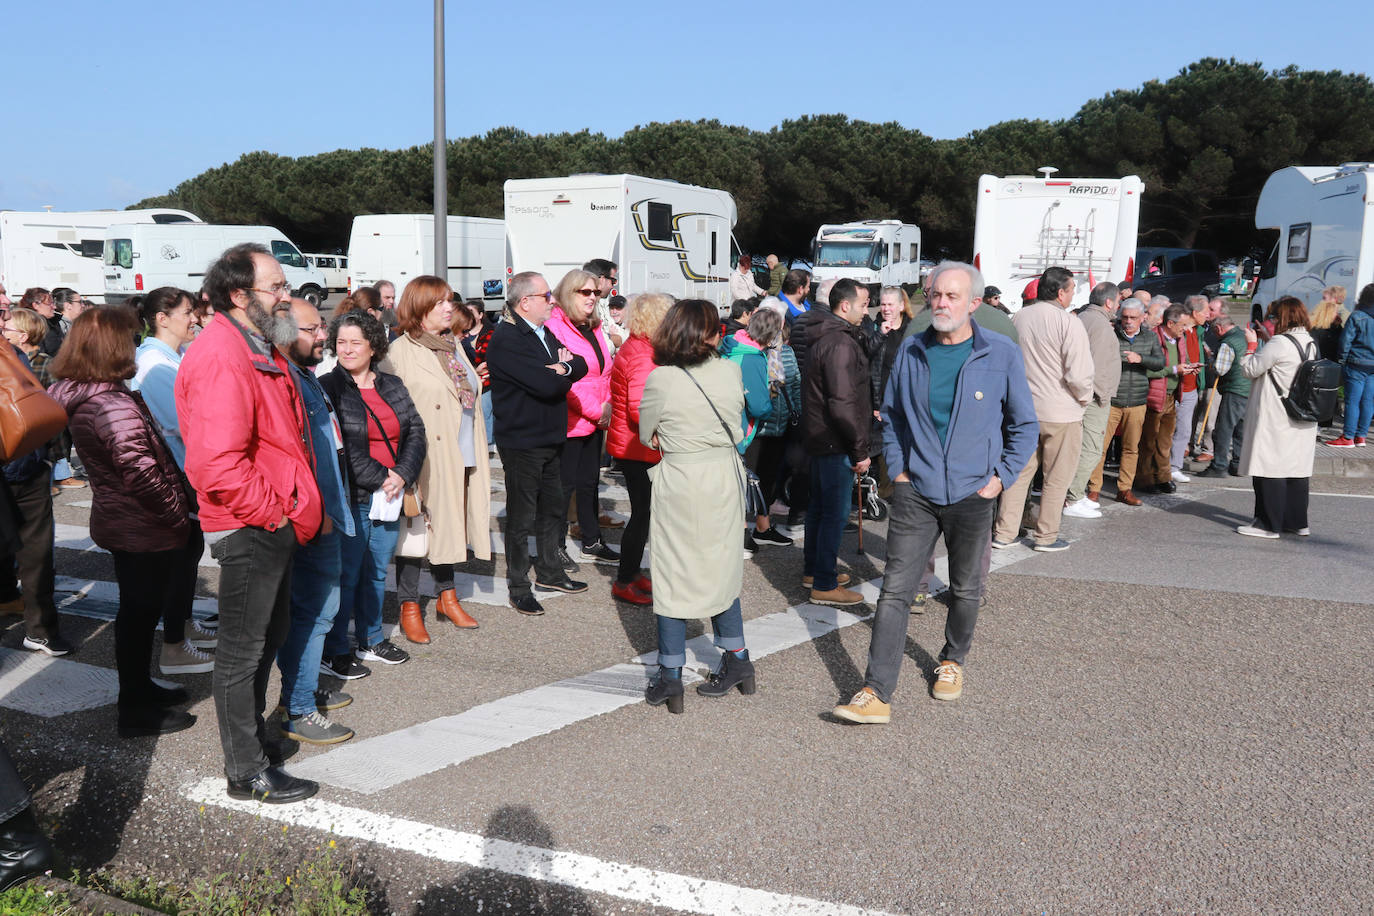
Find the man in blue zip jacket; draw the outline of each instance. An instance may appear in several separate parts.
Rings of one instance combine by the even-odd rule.
[[[889,524],[887,566],[875,618],[864,687],[846,704],[834,708],[836,717],[859,723],[887,723],[890,719],[890,703],[903,659],[911,600],[941,533],[948,548],[951,602],[932,697],[951,701],[962,695],[964,663],[971,644],[984,582],[982,562],[1000,493],[1006,481],[1015,481],[1036,447],[1039,429],[1019,347],[1004,336],[986,333],[969,317],[981,300],[973,291],[985,288],[981,273],[969,264],[945,261],[935,268],[930,280],[931,328],[906,340],[894,363],[881,407],[884,428],[883,454],[896,476]]]

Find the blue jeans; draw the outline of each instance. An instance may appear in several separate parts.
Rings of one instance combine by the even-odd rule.
[[[494,431],[494,419],[492,401],[492,394],[490,388],[482,393],[481,398],[481,407],[484,419],[488,448],[495,448]]]
[[[659,651],[658,662],[661,667],[680,668],[685,664],[686,619],[656,615]],[[742,614],[740,602],[737,597],[727,609],[711,618],[715,646],[723,650],[737,650],[746,648],[743,632]]]
[[[353,622],[359,646],[373,646],[382,640],[382,606],[385,589],[387,569],[394,553],[399,534],[399,521],[383,522],[369,520],[370,500],[352,505],[356,535],[342,538],[339,613],[325,641],[325,653],[331,656],[346,654],[350,649],[348,638],[349,623]]]
[[[803,575],[813,577],[813,591],[829,591],[837,588],[836,564],[840,541],[848,515],[855,484],[855,474],[847,454],[812,456],[810,460],[810,503],[806,518]]]
[[[1343,367],[1343,383],[1345,394],[1345,413],[1343,429],[1343,438],[1350,439],[1357,437],[1367,437],[1374,414],[1374,373],[1347,366]]]
[[[340,605],[341,535],[336,531],[331,531],[298,548],[292,565],[290,604],[290,624],[286,639],[277,653],[277,664],[281,674],[283,703],[291,714],[304,714],[315,709],[314,692],[318,686],[319,669],[326,635],[334,624]]]

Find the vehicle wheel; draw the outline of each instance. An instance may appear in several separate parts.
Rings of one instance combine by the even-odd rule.
[[[875,521],[884,521],[888,516],[889,512],[886,502],[880,498],[874,497],[865,501],[863,516],[866,520]]]
[[[323,303],[326,297],[322,290],[314,285],[303,287],[299,292],[299,296],[317,308]]]

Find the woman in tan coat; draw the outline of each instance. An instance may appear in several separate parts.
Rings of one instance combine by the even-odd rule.
[[[652,337],[655,367],[646,381],[640,407],[639,436],[644,445],[662,452],[662,460],[650,470],[652,484],[649,540],[653,578],[653,603],[658,627],[659,671],[646,690],[646,701],[655,706],[667,703],[670,713],[682,713],[686,620],[710,616],[717,646],[723,651],[722,667],[697,689],[702,696],[722,696],[737,686],[744,695],[755,692],[755,672],[745,645],[740,600],[743,562],[738,540],[744,512],[744,471],[736,445],[743,434],[744,393],[739,366],[716,356],[721,330],[716,306],[703,300],[683,300],[672,307]]]
[[[489,451],[478,403],[481,387],[477,372],[450,331],[455,306],[451,287],[437,276],[419,276],[407,283],[397,310],[399,335],[389,348],[386,370],[402,378],[425,428],[428,449],[417,487],[430,526],[427,557],[438,593],[436,616],[443,615],[460,628],[475,628],[479,624],[460,606],[454,584],[454,566],[467,560],[469,546],[479,560],[491,558]],[[411,642],[428,643],[419,593],[420,558],[395,557],[403,633]]]
[[[1284,297],[1276,303],[1275,333],[1262,349],[1240,358],[1242,373],[1253,382],[1244,420],[1245,435],[1241,451],[1239,475],[1252,476],[1255,495],[1255,520],[1237,528],[1239,534],[1276,540],[1283,531],[1308,536],[1309,479],[1313,471],[1317,423],[1292,420],[1279,397],[1288,393],[1301,361],[1320,355],[1308,330],[1309,318],[1305,305],[1294,297]],[[1258,339],[1254,328],[1245,328],[1246,340],[1253,345]]]

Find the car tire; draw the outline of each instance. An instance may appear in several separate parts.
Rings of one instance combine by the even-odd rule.
[[[325,301],[326,295],[320,288],[310,285],[299,290],[298,295],[317,308]]]

